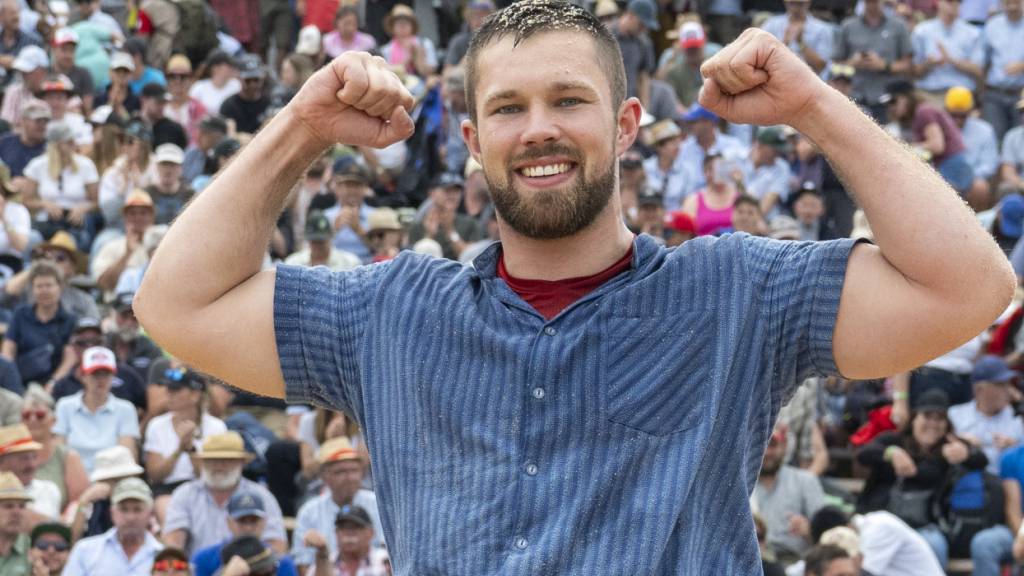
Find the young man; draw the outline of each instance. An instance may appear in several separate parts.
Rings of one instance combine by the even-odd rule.
[[[950,188],[767,33],[752,29],[706,63],[702,103],[733,123],[789,124],[817,142],[849,183],[872,222],[877,246],[851,242],[785,243],[739,235],[696,239],[671,252],[625,229],[617,193],[617,160],[636,139],[641,113],[639,101],[625,98],[625,77],[615,39],[591,14],[565,1],[534,0],[512,4],[479,29],[466,56],[468,110],[463,135],[489,181],[502,238],[468,266],[406,253],[385,263],[334,274],[321,267],[259,272],[276,221],[294,183],[313,160],[335,141],[380,148],[410,135],[412,97],[382,62],[364,54],[344,54],[315,75],[176,221],[146,275],[135,308],[148,332],[179,359],[241,387],[273,396],[289,399],[349,411],[365,426],[386,537],[396,573],[752,574],[761,567],[748,499],[778,406],[800,380],[814,372],[862,379],[913,367],[973,337],[1007,307],[1016,279],[1001,252]]]

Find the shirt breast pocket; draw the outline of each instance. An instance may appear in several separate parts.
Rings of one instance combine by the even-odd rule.
[[[713,347],[712,313],[706,310],[693,310],[665,317],[613,317],[610,322],[601,346],[602,379],[601,404],[605,417],[612,422],[655,436],[663,436],[680,432],[695,427],[704,415],[706,394],[713,372]]]

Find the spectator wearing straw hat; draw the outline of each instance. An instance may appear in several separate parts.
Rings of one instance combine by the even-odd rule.
[[[384,546],[383,534],[378,511],[376,495],[371,491],[360,488],[366,467],[365,463],[346,437],[338,437],[325,442],[319,449],[320,477],[328,490],[303,504],[298,513],[293,538],[292,555],[302,570],[314,565],[316,550],[305,543],[304,537],[307,532],[313,530],[324,536],[329,554],[337,554],[337,542],[334,529],[336,519],[342,508],[350,505],[367,511],[373,527],[373,542],[375,546]]]
[[[61,510],[62,497],[59,487],[53,482],[35,477],[39,465],[38,456],[42,445],[34,441],[27,427],[21,423],[0,427],[0,472],[9,472],[16,475],[33,501],[29,506],[28,518],[34,523],[59,517]]]
[[[78,505],[72,520],[72,533],[76,538],[84,536],[93,536],[101,534],[113,527],[111,512],[111,495],[113,489],[122,479],[141,476],[145,471],[137,462],[128,448],[119,445],[99,451],[96,456],[94,469],[89,478],[91,483],[78,499]]]
[[[991,206],[991,194],[989,182],[994,177],[999,166],[999,148],[994,130],[988,122],[974,114],[975,104],[972,92],[964,86],[954,86],[947,91],[944,98],[945,109],[959,128],[964,142],[966,159],[973,169],[975,178],[967,195],[967,200],[978,210],[986,209]]]
[[[1013,184],[1020,188],[1024,188],[1024,124],[1008,130],[1002,142],[1000,175],[1003,181]],[[1021,89],[1020,98],[1016,104],[1017,115],[1024,118],[1024,89]]]
[[[674,120],[668,119],[656,122],[648,128],[650,144],[655,148],[655,154],[644,160],[643,165],[648,186],[659,193],[664,199],[664,208],[670,211],[680,209],[687,193],[690,189],[690,175],[684,162],[679,159],[679,152],[682,141],[682,133]]]
[[[0,476],[0,574],[15,576],[27,576],[31,574],[28,552],[30,541],[27,531],[26,507],[31,498],[25,490],[22,484],[14,474],[4,471]]]
[[[385,20],[383,27],[392,40],[380,47],[381,56],[390,64],[401,67],[406,73],[414,74],[424,79],[434,73],[438,66],[437,54],[434,44],[429,38],[418,35],[419,29],[419,22],[412,8],[404,4],[396,4],[392,9]]]
[[[254,457],[246,451],[242,437],[238,432],[230,431],[209,436],[203,443],[200,451],[201,475],[199,479],[189,481],[175,489],[167,509],[162,538],[166,544],[188,550],[195,551],[222,542],[230,536],[227,507],[228,502],[233,495],[240,492],[252,493],[260,497],[265,507],[267,522],[262,538],[278,551],[285,551],[287,539],[279,506],[269,491],[261,485],[242,477],[242,467]]]
[[[114,236],[96,253],[91,262],[91,273],[98,287],[106,292],[108,297],[112,296],[122,272],[127,268],[143,266],[149,259],[149,255],[143,245],[143,239],[146,232],[155,222],[155,207],[151,196],[145,190],[135,189],[128,194],[121,209],[125,231],[123,236]]]
[[[147,484],[139,478],[127,478],[117,483],[111,494],[113,527],[103,534],[86,538],[75,543],[63,574],[69,576],[115,575],[120,576],[149,576],[156,555],[164,546],[149,532],[153,503],[152,492]]]
[[[32,261],[47,261],[56,265],[62,273],[65,285],[61,295],[61,305],[70,313],[78,317],[99,318],[99,311],[94,298],[86,291],[66,282],[86,271],[88,256],[79,250],[75,238],[65,231],[58,231],[49,240],[38,245],[32,250]],[[32,297],[28,285],[28,270],[24,270],[12,278],[3,288],[9,297],[23,297],[31,301]]]

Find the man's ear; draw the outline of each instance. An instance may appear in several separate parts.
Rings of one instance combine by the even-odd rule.
[[[620,106],[617,119],[616,148],[616,155],[620,156],[632,146],[638,135],[641,117],[643,113],[642,106],[637,98],[633,97],[625,100]]]
[[[482,165],[478,133],[474,123],[470,119],[466,119],[461,122],[462,135],[469,151],[475,160]]]

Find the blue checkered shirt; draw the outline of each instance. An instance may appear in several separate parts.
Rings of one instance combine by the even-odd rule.
[[[632,267],[546,321],[495,275],[500,246],[492,245],[469,266],[405,252],[393,261],[342,272],[285,266],[278,268],[274,304],[276,339],[289,400],[347,411],[362,425],[371,455],[384,532],[397,575],[589,574],[613,575],[761,575],[759,555],[748,501],[775,416],[796,383],[811,374],[835,374],[832,337],[851,241],[788,243],[737,235],[698,238],[676,249],[660,248],[648,235],[636,238]]]

